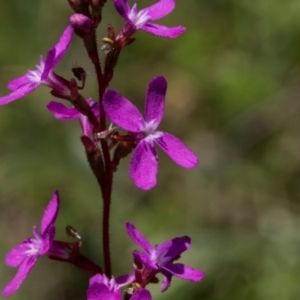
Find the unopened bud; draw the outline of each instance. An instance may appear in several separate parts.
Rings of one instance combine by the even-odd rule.
[[[70,18],[70,22],[73,27],[80,36],[80,33],[90,33],[92,30],[93,25],[92,20],[88,17],[82,14],[76,13],[77,14],[73,14]]]
[[[91,0],[90,3],[93,8],[96,8],[104,6],[103,5],[103,0]]]
[[[89,11],[88,10],[88,3],[84,0],[68,0],[68,2],[70,6],[73,10],[74,12],[79,13],[84,13],[82,14],[88,15]]]
[[[120,142],[117,146],[114,153],[112,163],[112,168],[115,172],[117,170],[117,166],[119,165],[120,160],[130,154],[134,146],[132,142]]]
[[[107,30],[107,35],[109,39],[114,40],[115,40],[116,36],[114,28],[109,24],[108,23]]]
[[[92,8],[91,13],[92,17],[95,27],[97,27],[101,21],[102,17],[102,8],[106,1],[107,0],[90,0],[91,8]]]
[[[104,188],[105,176],[105,169],[104,164],[100,150],[98,148],[90,138],[86,136],[81,136],[81,140],[85,148],[86,152],[87,159],[92,170],[97,179],[97,180],[100,184],[102,188]]]

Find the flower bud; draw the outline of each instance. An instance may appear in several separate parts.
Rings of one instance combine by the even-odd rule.
[[[103,5],[103,0],[91,0],[90,3],[93,8],[96,8],[104,6]]]
[[[98,26],[102,19],[102,8],[106,1],[107,0],[90,0],[91,8],[92,8],[91,12],[92,18],[94,22],[96,28]]]
[[[93,24],[91,19],[86,16],[82,14],[76,13],[77,14],[73,14],[70,18],[70,22],[73,27],[79,35],[91,32]]]
[[[68,2],[73,11],[77,13],[84,13],[82,14],[88,15],[88,5],[87,1],[83,0],[68,0]]]
[[[105,179],[105,168],[102,156],[100,151],[98,148],[90,138],[86,136],[81,136],[81,140],[84,146],[86,153],[87,159],[92,170],[94,174],[102,188],[104,187]]]

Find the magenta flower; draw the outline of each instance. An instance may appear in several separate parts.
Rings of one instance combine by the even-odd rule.
[[[184,264],[178,263],[174,263],[174,260],[178,259],[183,252],[189,249],[192,240],[187,236],[179,237],[173,239],[165,242],[163,244],[152,247],[146,238],[137,230],[133,224],[127,222],[126,227],[127,233],[132,240],[139,246],[144,249],[144,252],[137,251],[133,251],[133,255],[135,260],[146,266],[151,270],[155,270],[157,272],[161,272],[164,276],[161,290],[166,291],[170,286],[172,275],[182,279],[198,282],[203,278],[204,272],[200,270],[196,270]]]
[[[53,70],[56,65],[65,53],[67,50],[70,43],[73,32],[72,26],[67,26],[62,35],[58,43],[52,48],[48,51],[47,56],[45,61],[41,55],[40,60],[40,64],[36,66],[36,70],[29,70],[26,74],[19,77],[11,81],[7,86],[12,92],[8,95],[0,98],[0,105],[4,105],[23,97],[35,90],[38,86],[42,84],[48,86],[52,89],[56,91],[60,94],[66,96],[70,96],[70,91],[64,80],[53,72]]]
[[[75,107],[71,107],[69,108],[67,107],[63,104],[59,102],[55,101],[50,101],[47,105],[48,110],[53,113],[56,119],[63,120],[70,120],[79,119],[79,120],[82,130],[83,135],[90,137],[93,141],[93,132],[92,127],[87,117],[78,111]],[[87,101],[96,117],[99,117],[99,102],[95,102],[94,104],[90,97]]]
[[[131,283],[135,278],[131,275],[124,275],[117,278],[108,279],[105,275],[97,274],[90,279],[89,286],[87,293],[87,300],[121,300],[122,296],[120,288]],[[130,299],[133,300],[151,300],[152,298],[150,292],[144,289],[138,289]]]
[[[175,0],[160,0],[155,4],[139,11],[137,10],[137,6],[135,3],[131,9],[127,0],[114,0],[114,4],[116,8],[119,13],[126,21],[129,26],[135,26],[136,30],[140,29],[152,34],[163,37],[170,38],[174,38],[185,32],[185,28],[181,26],[173,27],[171,28],[160,25],[155,24],[151,22],[162,18],[170,13],[174,9],[175,5]]]
[[[145,120],[136,107],[128,100],[114,90],[107,91],[104,95],[103,106],[108,118],[119,127],[130,132],[136,141],[137,145],[134,151],[130,164],[130,175],[135,184],[140,188],[146,190],[155,186],[158,167],[158,159],[156,150],[154,146],[154,142],[177,164],[185,168],[194,168],[198,163],[198,157],[190,150],[176,137],[166,132],[155,131],[161,121],[164,111],[165,96],[167,87],[167,83],[164,77],[159,76],[155,78],[150,82],[146,96],[145,105]]]
[[[43,215],[41,222],[41,234],[34,225],[33,232],[34,238],[29,238],[25,240],[10,251],[6,256],[5,261],[8,266],[15,267],[19,267],[18,272],[8,285],[7,284],[3,292],[3,296],[8,296],[17,290],[36,262],[39,256],[47,254],[54,239],[55,233],[55,228],[54,223],[56,219],[58,213],[59,207],[59,194],[57,190],[53,196],[46,208]]]

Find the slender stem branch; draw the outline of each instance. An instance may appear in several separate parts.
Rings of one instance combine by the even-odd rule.
[[[103,199],[102,234],[103,251],[104,261],[104,268],[106,276],[111,277],[111,270],[110,247],[109,225],[110,217],[111,195],[112,189],[113,177],[113,173],[111,169],[111,160],[108,146],[106,141],[102,139],[100,142],[104,162],[105,166],[105,177],[104,186],[105,187],[101,186],[102,195]],[[103,96],[106,88],[105,79],[102,72],[101,68],[96,37],[96,32],[94,32],[90,41],[89,46],[89,56],[94,66],[97,77],[98,87],[99,106],[100,112],[100,131],[104,131],[106,128],[106,121],[105,112],[103,108]]]
[[[112,182],[113,174],[110,170],[108,175],[108,172],[106,172],[106,176],[105,195],[103,204],[103,208],[102,229],[103,246],[104,260],[104,264],[105,274],[110,278],[112,274],[111,273],[111,268],[110,247],[110,238],[109,234],[110,216],[111,200]]]
[[[89,56],[94,66],[97,77],[99,103],[100,121],[98,130],[101,132],[106,130],[106,118],[103,106],[103,95],[113,76],[114,69],[116,65],[122,46],[123,45],[116,45],[117,47],[113,52],[108,54],[106,58],[105,65],[102,71],[98,50],[96,34],[96,28],[93,32],[84,42]],[[100,144],[102,152],[102,157],[104,164],[104,180],[98,181],[101,190],[103,201],[102,231],[103,254],[104,258],[104,268],[106,276],[111,277],[110,239],[109,232],[110,218],[111,196],[112,190],[113,178],[112,163],[107,142],[103,139],[100,139]]]

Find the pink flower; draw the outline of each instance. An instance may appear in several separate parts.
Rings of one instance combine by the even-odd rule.
[[[47,105],[48,110],[53,113],[56,119],[63,120],[70,120],[79,119],[79,120],[82,130],[83,135],[87,136],[93,140],[93,132],[92,127],[88,119],[88,117],[79,112],[75,107],[71,107],[69,108],[67,107],[63,104],[59,102],[55,101],[50,101]],[[99,102],[95,102],[95,104],[90,98],[85,101],[87,101],[96,117],[99,117]]]
[[[175,5],[175,0],[160,0],[155,4],[139,11],[137,9],[137,4],[134,4],[131,9],[127,0],[114,0],[114,4],[116,8],[119,13],[126,21],[130,28],[133,26],[136,30],[140,29],[152,34],[163,37],[170,38],[174,38],[185,32],[185,28],[181,26],[173,27],[170,28],[152,23],[154,21],[164,17],[170,13],[174,9]]]
[[[108,90],[104,95],[103,105],[107,116],[111,121],[121,128],[131,133],[136,141],[137,145],[134,151],[130,164],[130,175],[135,184],[140,188],[146,190],[152,188],[156,185],[156,177],[158,169],[158,158],[154,143],[155,143],[177,164],[185,168],[192,168],[198,165],[198,157],[190,150],[176,137],[168,133],[156,130],[163,117],[165,101],[165,96],[167,88],[167,83],[164,77],[158,76],[150,82],[146,96],[145,107],[145,120],[138,110],[134,105],[115,90]]]
[[[134,277],[131,275],[124,275],[116,278],[108,279],[105,275],[97,274],[90,279],[89,288],[87,292],[87,300],[122,300],[122,296],[120,288],[125,285],[129,284],[133,281]],[[130,299],[133,300],[150,300],[152,299],[151,295],[149,291],[145,289],[140,289],[135,291],[133,295]]]
[[[41,55],[40,60],[40,64],[36,66],[36,70],[29,70],[26,74],[19,77],[9,82],[8,87],[12,92],[8,95],[0,98],[0,105],[4,105],[23,97],[35,90],[38,86],[42,84],[48,86],[53,90],[57,91],[60,95],[68,96],[70,95],[70,91],[64,80],[53,72],[53,70],[56,65],[65,53],[67,50],[71,40],[73,32],[72,26],[67,26],[62,35],[58,43],[52,48],[48,52],[45,61]]]
[[[19,267],[18,271],[14,278],[6,286],[3,292],[3,295],[6,296],[10,295],[18,289],[36,262],[39,256],[47,254],[53,242],[55,234],[55,228],[54,223],[56,219],[58,213],[59,207],[59,195],[57,190],[51,199],[44,212],[41,222],[41,232],[38,231],[34,225],[33,232],[34,238],[28,238],[11,250],[7,255],[5,261],[8,266],[15,267]]]
[[[191,267],[181,263],[174,263],[174,260],[178,259],[182,253],[189,249],[191,243],[191,239],[188,236],[178,237],[165,242],[159,245],[152,246],[149,242],[137,229],[133,224],[127,222],[126,227],[127,233],[134,242],[145,251],[133,251],[133,255],[135,260],[146,266],[146,270],[143,271],[148,274],[151,270],[162,273],[164,277],[162,285],[162,291],[166,291],[170,286],[172,275],[182,279],[198,282],[204,277],[204,272],[200,270],[196,270]]]

